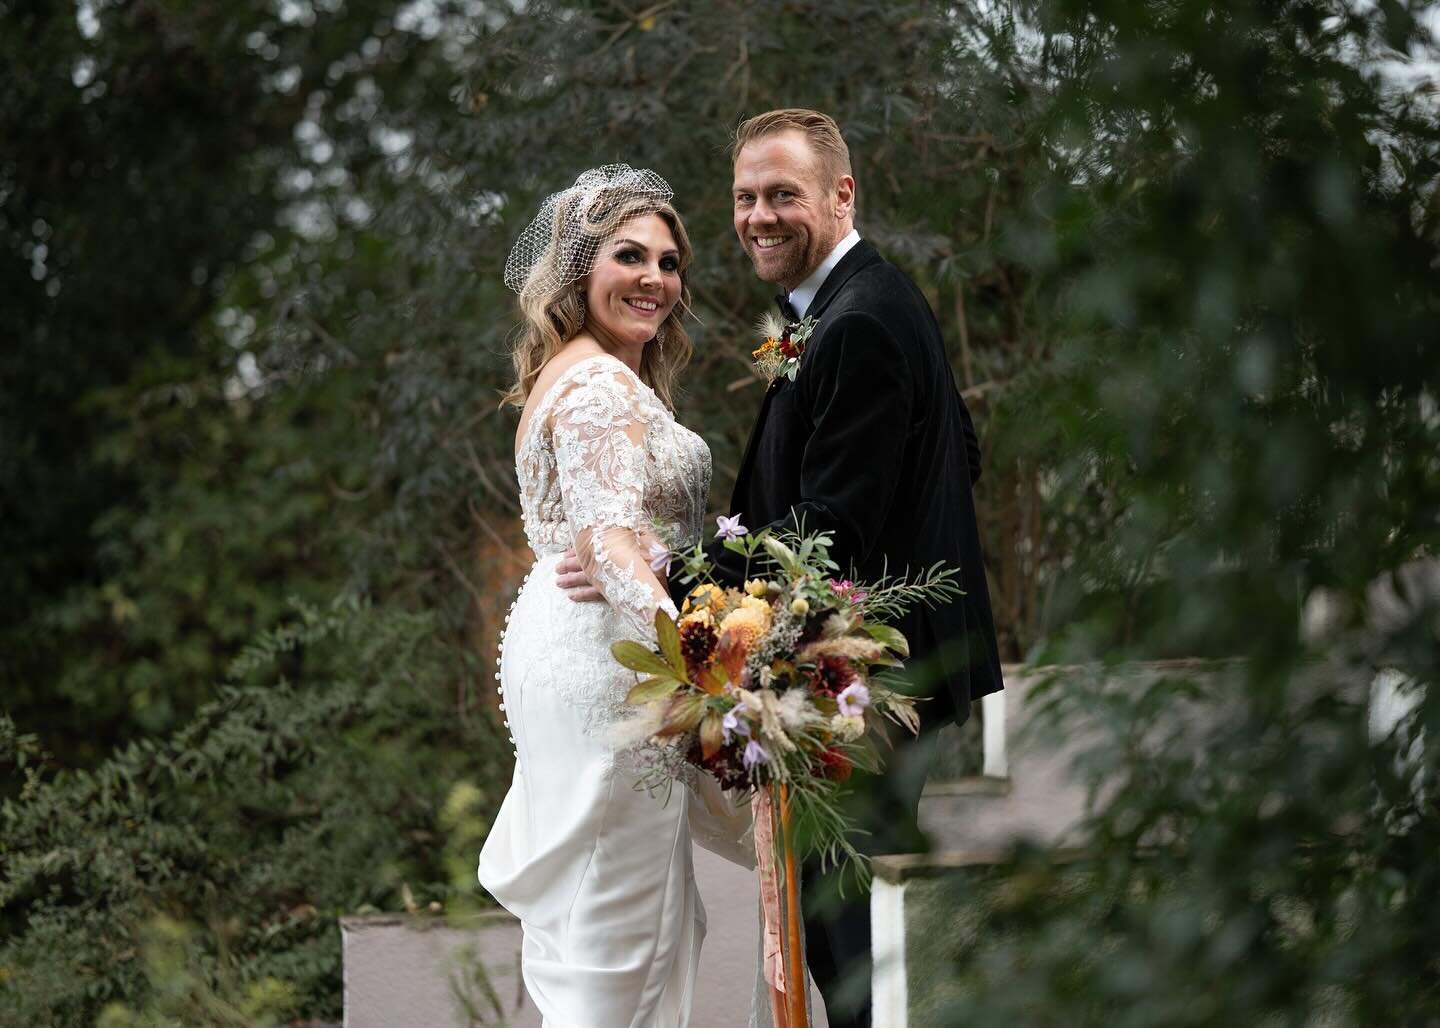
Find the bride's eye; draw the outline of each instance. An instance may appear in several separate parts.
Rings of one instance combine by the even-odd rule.
[[[639,260],[639,254],[637,250],[633,249],[624,249],[616,253],[615,258],[623,263],[633,263]]]
[[[670,272],[674,272],[678,271],[679,265],[678,257],[668,256],[661,260],[661,269]]]

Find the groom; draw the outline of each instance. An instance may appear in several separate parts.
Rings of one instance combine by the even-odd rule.
[[[980,474],[980,453],[971,417],[955,386],[938,322],[917,286],[854,231],[856,186],[846,145],[833,118],[814,110],[786,109],[760,114],[739,125],[732,149],[734,228],[760,279],[780,286],[779,303],[786,321],[815,320],[793,382],[781,375],[769,385],[740,465],[730,507],[752,531],[768,526],[833,532],[832,558],[865,581],[943,563],[958,570],[964,596],[939,608],[914,610],[896,624],[912,645],[906,673],[932,698],[920,704],[924,727],[920,739],[898,742],[882,776],[856,775],[856,814],[867,832],[858,845],[872,853],[907,852],[924,846],[916,816],[935,731],[946,722],[964,723],[972,701],[1003,687],[971,487]],[[831,895],[811,869],[805,879],[807,954],[832,1026],[869,1025],[870,932],[868,898],[850,890],[848,903]],[[743,584],[743,559],[714,542],[706,553],[732,585]],[[572,564],[561,585],[584,585]]]
[[[786,321],[815,320],[794,381],[778,377],[767,391],[739,469],[730,507],[752,531],[767,525],[834,532],[832,556],[843,569],[853,564],[862,581],[942,563],[959,569],[964,596],[942,608],[914,610],[897,624],[912,646],[908,669],[933,698],[919,705],[927,731],[888,756],[885,775],[857,782],[866,849],[873,853],[912,851],[924,843],[915,820],[934,731],[947,721],[964,723],[972,700],[1003,687],[971,487],[980,474],[980,453],[971,417],[956,389],[938,323],[917,286],[853,229],[856,189],[847,146],[834,120],[821,112],[790,109],[763,113],[740,124],[732,150],[734,227],[760,279],[780,286],[779,302]],[[833,1026],[869,1024],[869,898],[835,903],[807,876],[807,954]],[[743,574],[743,559],[715,543],[707,554],[736,583]]]

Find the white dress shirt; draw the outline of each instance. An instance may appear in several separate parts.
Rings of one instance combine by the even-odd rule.
[[[789,301],[797,313],[797,317],[803,319],[826,279],[850,249],[860,241],[859,231],[853,229],[842,239],[809,277],[788,294]]]

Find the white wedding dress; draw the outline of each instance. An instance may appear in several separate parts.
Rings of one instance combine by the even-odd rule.
[[[547,1028],[683,1028],[687,1023],[706,923],[692,866],[691,835],[734,860],[751,863],[741,837],[749,812],[728,809],[706,775],[697,792],[678,783],[668,797],[643,792],[617,751],[616,723],[626,716],[624,697],[636,677],[615,662],[609,646],[619,639],[653,640],[656,606],[675,614],[672,602],[649,585],[637,534],[659,523],[688,547],[699,536],[712,467],[705,441],[678,424],[659,398],[625,365],[609,355],[594,355],[565,370],[533,409],[516,453],[525,529],[536,558],[507,620],[497,675],[517,761],[513,781],[479,858],[479,883],[523,925],[522,975]],[[554,565],[573,544],[608,603],[573,603],[555,583]]]

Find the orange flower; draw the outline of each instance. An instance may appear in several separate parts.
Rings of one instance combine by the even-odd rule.
[[[727,615],[719,625],[722,634],[732,634],[735,639],[735,644],[747,653],[757,640],[769,629],[770,613],[768,606],[757,607],[745,605]]]

